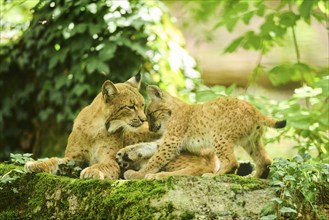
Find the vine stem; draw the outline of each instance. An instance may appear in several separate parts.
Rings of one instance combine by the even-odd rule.
[[[297,41],[296,33],[295,30],[295,26],[291,26],[293,40],[296,56],[297,62],[299,65],[300,61],[300,52],[299,47]],[[305,86],[306,84],[306,82],[305,77],[303,72],[301,72],[301,86]],[[307,108],[310,108],[310,105],[309,98],[305,98],[305,103]],[[292,8],[291,3],[288,4],[289,8],[289,12],[290,10],[292,13]]]
[[[292,31],[293,39],[295,50],[297,62],[300,63],[300,53],[299,48],[297,42],[296,34],[295,32],[295,28],[293,27],[291,27]]]
[[[294,26],[291,27],[293,37],[293,41],[296,55],[297,62],[300,63],[300,51],[298,46],[297,39]],[[289,10],[292,12],[291,4],[289,4]]]
[[[248,80],[248,82],[244,92],[246,93],[248,89],[251,85],[251,84],[255,83],[257,77],[259,77],[259,73],[254,71],[259,71],[258,68],[260,68],[262,63],[263,53],[264,55],[264,51],[263,40],[261,43],[262,47],[257,60],[257,64]]]

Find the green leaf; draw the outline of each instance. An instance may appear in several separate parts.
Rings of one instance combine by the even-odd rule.
[[[236,85],[234,84],[230,85],[225,91],[225,92],[227,95],[231,95],[234,91],[236,89]]]
[[[310,22],[310,18],[311,12],[313,5],[316,2],[312,0],[304,0],[300,6],[299,8],[299,12],[301,16],[308,24]]]
[[[72,93],[73,93],[77,96],[81,96],[82,94],[83,93],[88,90],[89,90],[89,86],[86,84],[78,84],[73,88]]]
[[[293,81],[297,81],[304,80],[308,85],[312,85],[314,83],[315,79],[315,73],[313,69],[308,65],[303,63],[297,63],[291,67],[295,70],[293,77],[292,78]]]
[[[55,55],[56,56],[52,56],[49,62],[49,68],[52,69],[57,65],[58,61],[58,59],[59,57]]]
[[[293,213],[297,214],[297,211],[296,210],[289,207],[282,207],[279,211],[282,213]]]
[[[278,204],[282,204],[283,201],[279,198],[275,197],[270,200],[273,201],[277,203]]]
[[[282,179],[285,181],[295,181],[296,180],[293,176],[289,175],[287,175]]]
[[[117,48],[117,44],[116,46],[115,44],[111,42],[107,44],[100,50],[99,55],[100,60],[105,61],[109,60],[113,58]]]
[[[88,27],[86,23],[81,23],[75,26],[77,27],[73,28],[77,30],[75,31],[78,33],[84,33],[86,31],[87,27]]]
[[[286,32],[286,27],[283,27],[278,24],[277,25],[276,19],[277,21],[277,15],[274,13],[267,15],[264,23],[260,26],[261,31],[260,35],[263,36],[277,37],[278,38],[282,37]]]
[[[260,36],[256,35],[254,31],[249,31],[242,37],[244,37],[243,41],[241,43],[242,47],[246,49],[252,49],[259,50],[261,48],[262,44],[262,39],[261,41]]]
[[[291,66],[290,64],[283,64],[273,67],[269,72],[269,77],[273,85],[277,85],[284,84],[290,81],[292,76],[294,72],[294,70]]]
[[[265,12],[266,7],[265,6],[263,2],[261,1],[260,0],[258,4],[257,2],[257,7],[256,5],[257,9],[256,14],[259,16],[263,16]]]
[[[262,220],[276,220],[277,218],[277,216],[273,214],[271,215],[263,216],[259,219]]]
[[[226,20],[226,27],[229,32],[232,32],[239,19],[234,17],[232,17]]]
[[[102,73],[108,74],[110,71],[109,66],[105,63],[101,61],[99,61],[97,66],[97,70]]]
[[[55,82],[55,89],[58,90],[63,87],[66,83],[68,79],[67,78],[65,75],[60,75]]]
[[[242,19],[245,24],[249,24],[250,21],[254,14],[254,12],[252,11],[249,12],[243,15]]]
[[[196,94],[196,98],[197,102],[204,102],[215,99],[218,96],[215,93],[210,90],[207,90],[203,91],[198,91]]]
[[[270,180],[270,185],[274,186],[278,186],[282,187],[286,186],[284,184],[284,182],[277,180],[272,180],[271,182]]]
[[[227,53],[231,53],[235,51],[236,51],[236,50],[241,44],[241,43],[244,39],[244,37],[240,37],[234,40],[234,41],[230,43],[230,45],[225,48],[224,52]]]
[[[102,25],[100,24],[93,24],[95,23],[91,24],[88,26],[89,30],[89,31],[91,35],[98,34],[102,31]]]
[[[99,63],[97,58],[96,57],[92,57],[87,60],[86,68],[88,73],[93,73],[98,67],[98,63]]]
[[[285,12],[281,14],[279,18],[280,18],[280,24],[285,25],[283,26],[290,27],[295,26],[297,21],[299,18],[299,16],[290,11],[289,12]]]

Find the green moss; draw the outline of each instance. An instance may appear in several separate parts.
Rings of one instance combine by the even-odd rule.
[[[0,174],[1,176],[15,169],[22,170],[24,170],[22,166],[18,166],[13,164],[10,164],[0,163]]]
[[[121,180],[116,181],[106,180],[97,180],[93,179],[87,180],[76,179],[44,173],[28,174],[22,173],[20,177],[13,181],[0,185],[3,189],[0,193],[1,200],[0,205],[0,209],[4,211],[0,214],[4,219],[21,218],[49,218],[49,216],[55,218],[94,219],[92,218],[116,219],[119,217],[125,219],[150,219],[154,218],[154,213],[158,213],[158,217],[163,217],[170,213],[170,206],[162,207],[161,211],[151,205],[151,200],[155,198],[160,198],[168,189],[170,181],[163,181],[133,180],[129,181]],[[17,168],[17,166],[0,164],[0,173],[6,173]]]
[[[251,177],[244,177],[232,174],[230,174],[228,175],[216,177],[214,178],[218,178],[218,180],[229,183],[233,183],[231,188],[235,191],[238,190],[246,190],[250,191],[251,190],[255,190],[264,189],[269,187],[267,180]]]
[[[184,213],[180,215],[180,219],[183,220],[187,220],[194,219],[195,218],[195,214],[194,213],[190,211],[188,211],[184,212]]]

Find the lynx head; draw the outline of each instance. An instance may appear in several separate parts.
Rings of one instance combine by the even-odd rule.
[[[139,73],[123,83],[119,83],[115,84],[108,80],[103,83],[102,89],[102,93],[103,111],[105,114],[105,127],[108,132],[112,133],[120,129],[132,129],[140,127],[146,119],[144,112],[144,100],[143,96],[139,93],[139,89],[141,81],[141,76],[139,71]]]
[[[150,131],[160,133],[158,134],[163,134],[163,133],[167,126],[167,123],[172,113],[172,107],[170,101],[169,102],[170,95],[168,94],[163,93],[161,89],[156,86],[152,85],[151,85],[147,87],[147,93],[150,99],[150,102],[147,107],[146,113]]]

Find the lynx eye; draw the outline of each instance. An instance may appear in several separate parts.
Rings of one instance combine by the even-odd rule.
[[[135,106],[133,105],[131,106],[126,106],[127,109],[131,110],[135,110]]]

